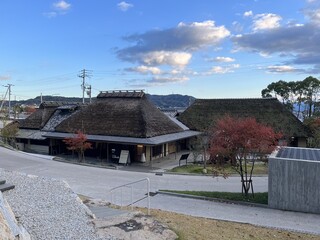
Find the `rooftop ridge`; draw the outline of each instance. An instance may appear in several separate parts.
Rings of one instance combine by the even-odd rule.
[[[126,93],[131,92],[135,93],[137,92],[141,92],[141,93],[145,91],[142,89],[139,90],[114,90],[100,91],[100,93]]]
[[[97,97],[98,99],[101,98],[142,98],[145,94],[143,90],[110,90],[108,91],[100,91],[100,92]]]

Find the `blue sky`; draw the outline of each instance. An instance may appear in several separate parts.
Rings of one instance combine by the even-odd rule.
[[[3,85],[12,84],[12,99],[21,100],[41,95],[82,96],[81,80],[78,76],[81,69],[88,69],[91,77],[87,79],[87,84],[92,85],[92,95],[96,96],[101,91],[109,90],[144,89],[147,93],[165,95],[174,93],[191,95],[200,98],[245,98],[260,97],[260,91],[272,82],[280,80],[291,81],[302,80],[310,75],[319,78],[320,68],[320,0],[226,0],[222,1],[202,0],[195,1],[175,0],[129,0],[125,1],[103,0],[84,0],[80,1],[68,0],[58,1],[44,0],[0,0],[0,80]],[[0,95],[4,95],[6,88],[1,86]]]

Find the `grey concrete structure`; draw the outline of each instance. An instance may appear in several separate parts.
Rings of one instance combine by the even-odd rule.
[[[269,158],[269,168],[268,191],[268,201],[269,207],[278,209],[314,213],[320,213],[320,189],[319,185],[320,181],[320,161],[319,157],[320,153],[320,149],[294,148],[289,148],[287,147],[280,150]]]

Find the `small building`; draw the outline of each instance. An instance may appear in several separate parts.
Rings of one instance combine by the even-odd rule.
[[[55,104],[43,104],[39,110],[22,124],[20,130],[24,131],[28,130],[32,130],[35,135],[40,133],[42,143],[46,145],[48,153],[54,155],[64,154],[69,152],[63,140],[74,135],[79,130],[86,134],[87,138],[92,144],[93,148],[86,151],[86,156],[115,162],[119,161],[120,157],[122,151],[128,151],[130,156],[130,161],[150,161],[188,148],[188,143],[189,139],[202,133],[190,130],[181,124],[168,117],[149,101],[143,91],[108,91],[100,93],[97,97],[95,102],[86,105],[72,104],[63,104],[52,106]],[[34,142],[37,139],[27,139],[26,141]]]
[[[251,99],[196,99],[194,103],[182,113],[179,115],[178,120],[180,121],[192,130],[205,132],[211,129],[217,120],[227,115],[237,118],[249,118],[247,117],[255,118],[259,122],[272,127],[277,132],[281,132],[283,135],[288,145],[304,147],[306,146],[306,140],[310,135],[309,130],[282,104],[275,98],[253,98]]]
[[[279,209],[320,214],[320,189],[319,185],[320,181],[320,149],[297,148],[287,147],[281,148],[270,156],[268,166],[269,166],[268,189],[268,203],[269,207]]]
[[[17,146],[20,150],[40,153],[47,154],[49,153],[49,140],[45,137],[43,137],[44,132],[42,130],[45,125],[49,120],[58,107],[59,107],[64,105],[68,103],[58,102],[44,102],[40,104],[38,109],[25,119],[19,121],[19,131],[16,137],[17,139]]]

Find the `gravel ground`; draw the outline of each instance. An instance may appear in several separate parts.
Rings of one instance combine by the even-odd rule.
[[[29,175],[21,173],[6,171],[0,168],[0,178],[6,179],[8,183],[15,185],[15,189],[8,191],[3,194],[7,200],[18,220],[26,229],[33,239],[39,240],[43,239],[48,240],[55,239],[96,240],[101,239],[97,235],[93,225],[91,213],[88,209],[70,188],[67,183],[59,180],[51,179]],[[102,239],[117,239],[109,236]]]

